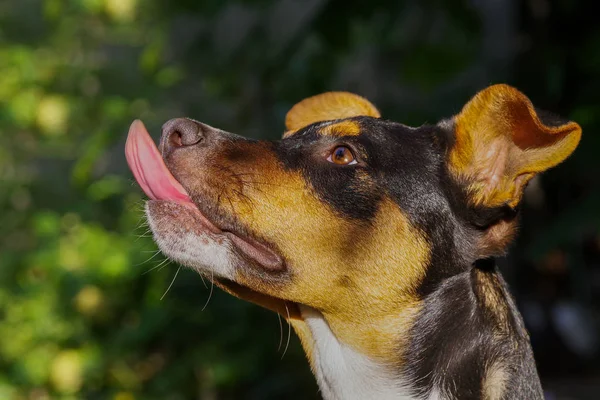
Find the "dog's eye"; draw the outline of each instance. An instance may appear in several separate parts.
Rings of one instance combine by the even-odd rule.
[[[348,147],[343,146],[339,146],[334,148],[332,152],[327,159],[329,162],[340,165],[352,165],[357,163],[357,162],[352,152]]]

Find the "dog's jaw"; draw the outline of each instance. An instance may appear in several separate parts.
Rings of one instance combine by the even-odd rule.
[[[145,208],[148,223],[153,233],[154,239],[161,251],[171,259],[195,270],[201,274],[213,278],[222,278],[233,280],[235,276],[235,254],[230,243],[221,235],[215,233],[199,221],[201,215],[197,210],[185,205],[176,202],[166,201],[148,201]]]

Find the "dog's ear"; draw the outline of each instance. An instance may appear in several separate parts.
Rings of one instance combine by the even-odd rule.
[[[454,137],[448,153],[448,168],[450,173],[465,189],[470,207],[489,210],[508,209],[515,210],[521,200],[525,186],[533,176],[560,163],[572,153],[580,141],[581,129],[577,123],[568,121],[560,121],[536,110],[529,99],[516,89],[506,85],[494,85],[483,90],[467,103],[462,110],[453,120]],[[488,238],[489,245],[503,247],[509,239],[496,227]]]
[[[286,130],[285,136],[294,131],[316,122],[330,120],[340,119],[358,116],[368,116],[379,118],[380,114],[374,105],[364,98],[355,94],[344,92],[329,92],[307,98],[294,105],[291,110],[287,113],[285,121]]]

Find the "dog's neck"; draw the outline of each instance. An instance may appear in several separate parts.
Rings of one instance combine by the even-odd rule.
[[[403,358],[397,365],[386,365],[364,355],[338,340],[323,314],[309,307],[300,306],[306,337],[299,333],[305,347],[310,349],[309,358],[323,396],[326,400],[383,399],[403,399],[436,400],[460,398],[455,396],[467,393],[474,398],[498,399],[524,395],[531,399],[542,399],[543,397],[528,339],[520,315],[516,309],[500,275],[492,264],[492,269],[483,271],[476,269],[447,280],[423,300],[423,307],[412,331],[418,338],[412,338],[413,345],[409,345]],[[489,310],[496,304],[500,304],[497,310]],[[490,305],[488,301],[499,302]]]
[[[319,312],[309,307],[301,306],[301,313],[312,338],[312,354],[310,354],[313,370],[322,393],[323,398],[327,400],[352,400],[379,399],[383,400],[414,399],[402,378],[386,367],[357,352],[348,346],[340,342],[330,328],[324,316]]]

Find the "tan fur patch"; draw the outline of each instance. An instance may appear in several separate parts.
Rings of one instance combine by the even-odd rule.
[[[487,369],[483,384],[482,395],[485,400],[501,400],[505,391],[507,382],[509,377],[505,367],[499,362],[495,362]]]
[[[513,219],[507,221],[501,220],[481,234],[477,240],[477,258],[486,258],[492,255],[502,254],[515,237],[518,229],[517,220]]]
[[[310,329],[305,321],[300,317],[291,317],[289,321],[299,338],[308,360],[312,370],[315,371],[314,358],[314,341]]]
[[[296,130],[286,130],[282,136],[284,139],[292,136],[298,132],[298,129],[294,129]]]
[[[352,136],[357,136],[361,133],[361,129],[359,124],[355,121],[347,120],[327,125],[320,129],[319,133],[322,135],[335,137]]]
[[[510,335],[510,312],[508,305],[507,294],[503,289],[498,274],[479,270],[476,267],[473,272],[476,283],[474,284],[475,292],[477,298],[484,308],[491,312],[494,317],[495,323],[495,334],[502,337],[506,337]]]

